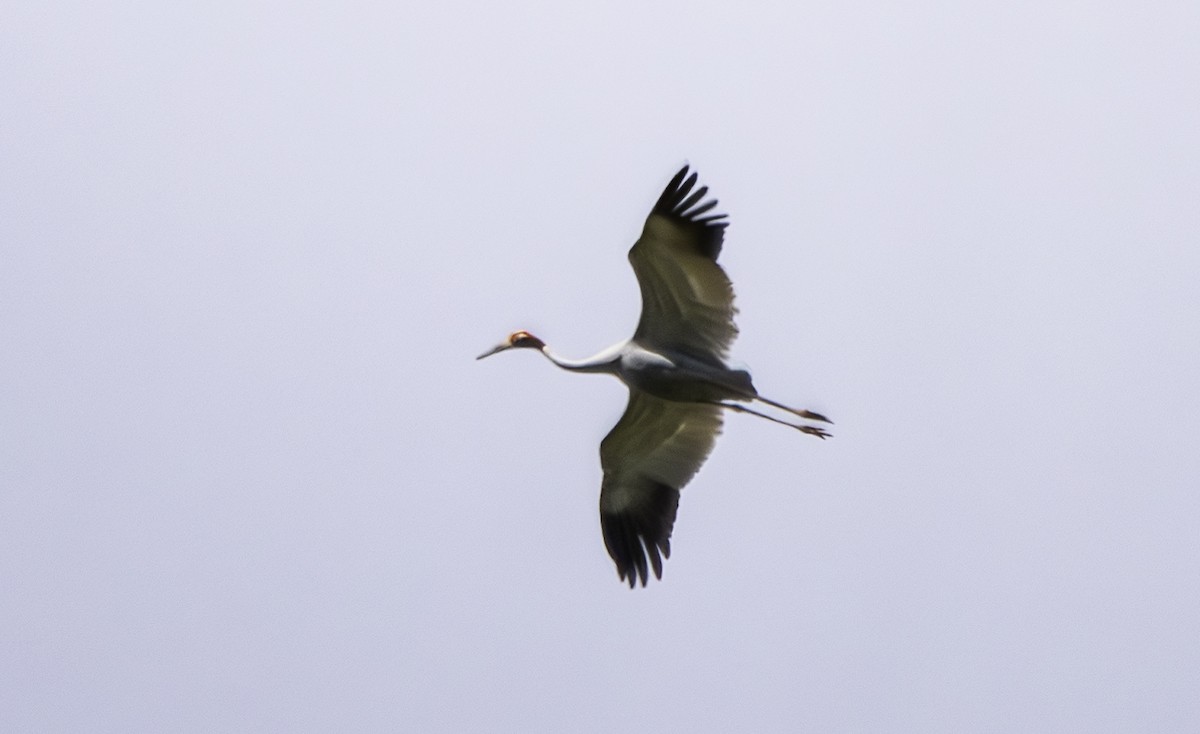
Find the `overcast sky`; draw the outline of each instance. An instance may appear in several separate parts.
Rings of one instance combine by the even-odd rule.
[[[16,3],[0,12],[0,731],[10,732],[613,732],[1196,732],[1200,721],[1200,4],[1176,3],[453,3]],[[633,592],[620,583],[600,537],[598,444],[624,410],[627,390],[612,377],[565,374],[530,352],[472,359],[514,329],[529,328],[567,356],[584,357],[631,334],[641,304],[625,254],[664,183],[689,161],[732,218],[722,259],[737,288],[742,336],[733,351],[765,395],[830,415],[836,436],[825,443],[749,416],[732,415],[710,461],[684,492],[663,579]]]

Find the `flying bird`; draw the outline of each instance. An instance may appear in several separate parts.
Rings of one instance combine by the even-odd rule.
[[[642,234],[628,254],[642,293],[642,312],[633,337],[584,360],[570,360],[557,355],[540,339],[527,331],[518,331],[476,359],[512,349],[536,349],[557,366],[573,372],[614,374],[628,386],[630,397],[625,413],[599,445],[603,476],[600,497],[600,516],[604,543],[622,581],[646,586],[650,569],[661,580],[663,559],[670,556],[669,540],[676,517],[680,491],[700,469],[721,430],[724,409],[752,414],[823,439],[831,435],[821,426],[789,422],[740,404],[759,402],[809,421],[831,423],[827,417],[813,411],[792,408],[759,395],[747,371],[728,367],[725,360],[737,333],[731,281],[717,261],[728,222],[726,214],[708,214],[718,205],[716,199],[705,200],[707,186],[694,189],[698,176],[685,165],[670,181],[647,217]]]

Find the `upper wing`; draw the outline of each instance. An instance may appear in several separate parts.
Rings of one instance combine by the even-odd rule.
[[[707,192],[707,186],[691,192],[698,176],[685,165],[668,184],[646,221],[642,235],[629,252],[629,258],[639,282],[643,304],[642,313],[634,338],[645,345],[678,350],[704,362],[721,364],[738,332],[733,319],[735,312],[731,282],[717,262],[728,222],[724,214],[701,216],[717,205],[716,199],[700,203]]]
[[[666,401],[632,388],[627,410],[600,446],[603,480],[600,501],[601,526],[605,544],[622,580],[627,579],[631,588],[639,581],[645,585],[649,578],[647,557],[656,577],[661,578],[662,557],[669,557],[669,540],[676,515],[680,490],[697,472],[711,451],[722,424],[722,411],[717,405]]]

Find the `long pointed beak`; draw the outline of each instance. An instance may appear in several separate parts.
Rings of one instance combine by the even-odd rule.
[[[495,354],[513,348],[507,342],[503,342],[476,357],[477,361]]]

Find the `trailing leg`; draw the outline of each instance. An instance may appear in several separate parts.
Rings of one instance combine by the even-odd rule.
[[[774,417],[739,404],[719,401],[712,401],[712,404],[716,405],[741,413],[751,414],[779,424],[793,428],[809,435],[812,435],[824,439],[832,436],[821,427],[804,425],[791,423]],[[821,418],[816,418],[820,420],[828,420]],[[788,411],[795,413],[797,411]]]
[[[754,399],[809,420],[814,420],[832,424],[833,422],[821,414],[807,410],[793,408],[774,401],[757,394]]]

